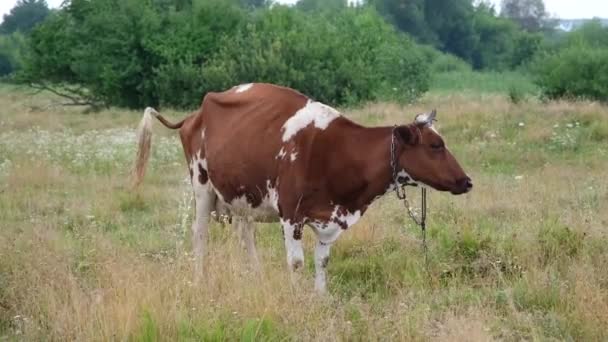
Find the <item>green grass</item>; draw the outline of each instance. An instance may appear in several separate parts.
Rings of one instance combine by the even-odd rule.
[[[507,94],[512,93],[522,96],[532,96],[537,94],[539,90],[537,86],[533,83],[530,77],[520,72],[509,71],[503,72],[485,72],[463,71],[438,73],[433,76],[431,84],[431,92],[436,92],[444,94],[451,93],[462,93],[479,95],[486,94]]]

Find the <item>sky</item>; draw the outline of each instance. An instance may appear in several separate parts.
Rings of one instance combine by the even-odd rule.
[[[597,17],[608,18],[608,0],[545,0],[545,4],[548,11],[553,17],[568,19],[579,19]],[[18,0],[0,0],[0,14],[4,14],[8,13]],[[64,0],[46,0],[50,7],[58,7]],[[293,3],[298,0],[277,0],[281,3]],[[490,0],[490,2],[495,3],[498,9],[501,0]]]

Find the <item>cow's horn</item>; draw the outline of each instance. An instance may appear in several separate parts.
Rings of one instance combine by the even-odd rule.
[[[416,116],[415,122],[418,124],[424,125],[425,124],[432,124],[432,123],[435,119],[436,115],[436,111],[434,108],[430,113],[418,114],[420,115]]]

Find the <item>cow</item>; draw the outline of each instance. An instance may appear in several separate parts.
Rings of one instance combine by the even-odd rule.
[[[390,191],[404,185],[425,186],[457,195],[469,192],[473,187],[472,182],[447,147],[434,126],[436,111],[417,115],[412,122],[395,126],[365,127],[347,118],[335,109],[288,87],[265,83],[240,84],[222,92],[208,92],[199,108],[178,123],[171,123],[151,107],[146,108],[139,129],[139,148],[134,172],[137,185],[143,178],[150,149],[152,117],[156,117],[167,128],[178,129],[189,170],[195,201],[195,216],[192,226],[195,273],[200,274],[207,245],[209,220],[213,212],[220,209],[234,218],[249,256],[257,263],[254,236],[254,223],[279,221],[282,228],[288,267],[294,272],[304,265],[302,238],[304,226],[310,227],[315,232],[317,243],[314,251],[315,291],[326,292],[326,273],[331,247],[340,235],[359,220],[373,201]]]

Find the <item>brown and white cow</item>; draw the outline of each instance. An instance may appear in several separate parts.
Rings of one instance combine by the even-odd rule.
[[[279,220],[282,226],[289,267],[295,270],[303,266],[302,233],[305,224],[312,228],[318,239],[314,253],[316,273],[315,288],[323,293],[326,288],[326,270],[331,246],[342,233],[358,221],[372,202],[401,183],[427,185],[438,190],[461,194],[470,191],[473,184],[445,145],[442,138],[433,127],[434,112],[417,116],[412,123],[391,127],[364,127],[342,116],[339,112],[292,89],[270,84],[256,83],[237,86],[220,93],[207,93],[199,109],[177,124],[171,124],[152,108],[146,108],[140,127],[140,145],[136,167],[136,183],[143,177],[150,146],[152,116],[158,118],[166,127],[179,130],[190,173],[196,204],[196,217],[192,226],[196,272],[201,272],[207,241],[209,216],[219,206],[227,207],[240,227],[245,245],[252,259],[257,262],[252,221]]]

